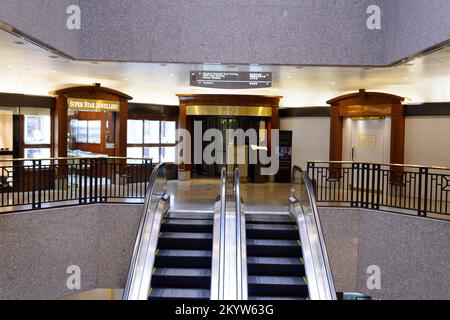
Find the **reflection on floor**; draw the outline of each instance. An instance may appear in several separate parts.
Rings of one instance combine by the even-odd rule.
[[[171,210],[199,210],[212,211],[214,207],[215,198],[219,195],[220,179],[209,179],[203,178],[201,179],[195,179],[188,181],[168,181],[168,193],[172,195],[171,204]],[[267,183],[257,184],[241,183],[241,195],[244,200],[247,212],[287,212],[288,208],[288,201],[290,194],[290,184]]]

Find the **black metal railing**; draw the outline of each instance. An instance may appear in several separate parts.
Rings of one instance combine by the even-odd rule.
[[[450,215],[450,168],[440,167],[431,167],[407,165],[347,162],[310,161],[308,165],[308,173],[313,182],[318,202],[322,205],[347,205],[353,207],[376,209],[394,209],[398,212],[413,212],[420,216],[437,215],[437,218]]]
[[[61,158],[39,159],[20,159],[0,160],[0,207],[4,213],[6,207],[16,211],[19,206],[24,209],[40,209],[43,204],[70,202],[74,204],[84,204],[114,202],[120,199],[144,199],[148,186],[148,182],[153,169],[152,159],[143,158],[99,157],[101,158]]]

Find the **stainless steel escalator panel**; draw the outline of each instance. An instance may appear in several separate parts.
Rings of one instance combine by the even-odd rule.
[[[303,173],[300,168],[294,166],[292,178],[293,178],[292,195],[289,200],[290,202],[290,214],[297,224],[302,245],[303,257],[306,276],[308,280],[309,294],[311,300],[337,300],[333,277],[326,249],[325,240],[323,234],[313,187],[312,183],[307,174]]]
[[[142,235],[139,242],[137,245],[137,253],[130,269],[131,276],[129,276],[124,293],[124,299],[129,300],[147,300],[152,275],[151,272],[154,264],[158,241],[159,230],[163,216],[168,212],[170,198],[166,193],[158,203],[154,214],[149,217],[142,230]]]
[[[160,163],[152,172],[148,185],[148,189],[142,211],[135,243],[129,269],[123,296],[123,300],[147,300],[157,248],[160,226],[163,219],[170,207],[170,196],[166,194],[167,186],[167,180],[165,174],[165,168],[168,163]]]

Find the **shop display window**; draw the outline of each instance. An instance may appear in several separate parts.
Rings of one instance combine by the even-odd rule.
[[[20,113],[23,117],[23,157],[33,159],[47,159],[51,157],[51,120],[50,109],[38,108],[20,108]],[[48,165],[50,161],[43,161],[41,165]],[[32,165],[32,161],[27,161],[26,165]]]
[[[100,144],[101,142],[101,121],[93,120],[95,121],[88,121],[88,139],[87,143],[92,144]]]
[[[136,120],[128,119],[127,157],[143,157],[152,159],[153,163],[166,162],[176,162],[176,121],[144,120]]]
[[[47,159],[51,157],[50,150],[50,148],[25,148],[24,151],[24,158],[29,159]],[[46,165],[50,165],[50,161],[49,160],[45,160],[41,162],[41,165],[45,166]],[[26,166],[32,166],[34,162],[30,161],[25,161],[24,164]]]
[[[51,122],[50,115],[46,116],[24,115],[24,141],[26,145],[33,145],[50,144],[50,134]]]
[[[18,108],[12,107],[0,107],[0,159],[2,159],[2,154],[8,154],[12,157],[13,147],[13,120],[14,116],[18,114]]]

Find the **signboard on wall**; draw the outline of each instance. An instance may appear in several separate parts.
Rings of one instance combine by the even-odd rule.
[[[376,148],[377,146],[377,136],[373,134],[360,134],[359,137],[359,142],[358,146],[362,148]]]
[[[85,111],[99,111],[120,112],[120,101],[99,100],[89,99],[84,99],[68,98],[68,108],[72,110]]]
[[[272,72],[250,72],[208,71],[191,71],[190,76],[190,86],[221,89],[242,89],[265,88],[270,88],[272,85]]]

